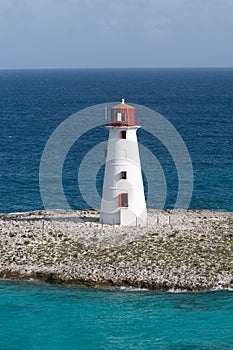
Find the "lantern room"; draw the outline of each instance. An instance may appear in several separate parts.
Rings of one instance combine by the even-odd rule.
[[[124,99],[122,99],[122,103],[116,105],[111,108],[111,125],[114,126],[134,126],[135,124],[135,108],[125,103]]]

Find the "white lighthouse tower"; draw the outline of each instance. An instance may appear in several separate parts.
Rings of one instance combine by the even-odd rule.
[[[106,160],[104,180],[100,214],[100,222],[104,224],[134,225],[136,226],[146,224],[147,218],[146,202],[145,201],[139,152],[136,132],[140,126],[135,123],[135,108],[125,103],[123,98],[122,103],[111,107],[111,122],[105,126],[109,129],[109,137],[106,155]]]

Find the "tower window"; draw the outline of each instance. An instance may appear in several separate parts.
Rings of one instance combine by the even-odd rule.
[[[126,139],[126,130],[122,130],[121,132],[120,130],[120,138],[122,139]]]
[[[120,178],[123,179],[127,179],[127,172],[126,171],[122,171],[120,174]]]
[[[119,203],[119,207],[128,207],[128,193],[122,193],[120,194],[119,195],[118,199]]]

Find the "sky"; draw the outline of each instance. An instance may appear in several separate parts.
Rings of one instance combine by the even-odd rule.
[[[233,0],[0,0],[0,69],[102,67],[233,67]]]

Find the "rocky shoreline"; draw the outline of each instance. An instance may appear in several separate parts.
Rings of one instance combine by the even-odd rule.
[[[51,283],[76,286],[105,287],[121,286],[162,290],[179,289],[191,291],[204,290],[218,287],[233,288],[233,213],[204,210],[192,210],[188,211],[180,209],[165,211],[149,210],[148,217],[148,225],[143,227],[125,227],[102,225],[98,222],[99,212],[91,209],[82,211],[66,211],[62,210],[7,214],[0,215],[0,279],[34,279]]]

